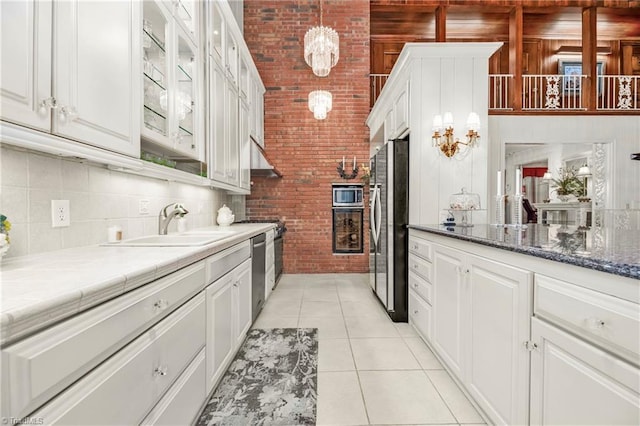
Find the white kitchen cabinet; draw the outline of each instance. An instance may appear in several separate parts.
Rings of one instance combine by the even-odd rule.
[[[207,343],[206,348],[207,352],[206,361],[207,393],[211,391],[219,380],[224,372],[224,368],[230,361],[232,354],[232,350],[235,344],[235,337],[233,327],[233,285],[235,281],[235,277],[230,273],[208,287],[206,291],[207,307],[207,318],[206,323]]]
[[[142,146],[151,151],[159,151],[164,155],[174,158],[186,157],[202,161],[204,154],[203,144],[204,140],[201,128],[201,105],[203,105],[199,51],[190,34],[181,23],[180,12],[186,10],[183,6],[167,6],[162,2],[151,0],[145,0],[143,12],[143,60],[144,101],[142,134],[145,144]]]
[[[395,118],[393,109],[392,108],[388,110],[384,120],[384,141],[385,143],[390,140],[394,139],[395,129],[395,121],[394,123]]]
[[[126,294],[117,299],[94,308],[46,330],[7,347],[2,350],[2,364],[8,373],[2,376],[2,412],[6,415],[17,418],[25,416],[102,362],[152,324],[160,320],[186,300],[205,288],[205,268],[203,262],[199,262]]]
[[[207,381],[207,394],[212,391],[221,378],[243,340],[251,324],[251,259],[247,259],[232,270],[209,286],[206,291],[207,307],[206,331],[207,337],[206,375]]]
[[[227,157],[225,167],[227,179],[227,183],[237,187],[239,186],[239,105],[239,101],[237,89],[227,78],[225,89],[225,110],[226,114],[225,127],[225,140],[227,144]]]
[[[180,377],[147,416],[141,424],[144,425],[164,425],[168,426],[194,424],[198,413],[206,396],[205,390],[206,386],[205,379],[205,349],[202,349]]]
[[[264,148],[264,95],[265,89],[258,75],[254,73],[251,77],[250,100],[251,119],[250,120],[250,134],[251,138]]]
[[[526,271],[438,244],[433,244],[433,326],[432,345],[451,371],[463,384],[473,398],[495,423],[522,424],[528,421],[529,353],[525,345],[529,338],[529,320],[531,316],[532,284],[532,274]]]
[[[393,108],[394,114],[394,123],[395,125],[393,138],[397,138],[402,137],[409,129],[409,80],[407,80],[405,88],[395,99]]]
[[[251,163],[251,141],[249,133],[249,121],[251,112],[248,104],[246,100],[240,99],[239,122],[239,150],[238,154],[239,160],[239,186],[241,189],[250,190],[251,182]]]
[[[469,315],[465,340],[465,381],[468,391],[494,422],[501,424],[525,424],[528,418],[529,360],[529,352],[525,344],[529,337],[529,323],[532,313],[531,307],[532,293],[532,273],[505,264],[473,255],[466,257],[466,267],[468,278],[465,283],[468,302],[466,309]]]
[[[463,328],[466,321],[466,314],[463,284],[465,275],[463,271],[465,253],[434,244],[433,251],[434,281],[433,320],[434,324],[432,344],[454,374],[463,380]]]
[[[532,341],[538,346],[532,351],[531,370],[531,424],[536,425],[640,425],[640,369],[589,343],[539,319],[532,318]]]
[[[433,300],[432,251],[431,244],[427,241],[420,237],[420,234],[411,229],[409,232],[408,281],[409,293],[408,305],[409,309],[409,322],[425,340],[431,340],[432,336],[433,314],[432,304]]]
[[[168,2],[172,8],[172,13],[176,19],[176,22],[183,27],[186,31],[192,42],[199,47],[200,15],[200,6],[198,0],[171,0]]]
[[[52,97],[52,83],[51,79],[52,67],[52,1],[31,0],[33,1],[0,1],[0,15],[2,19],[0,27],[0,37],[2,72],[0,76],[0,97],[1,101],[0,116],[3,120],[7,120],[47,132],[51,131],[51,110],[42,104]]]
[[[165,319],[150,329],[43,407],[30,416],[45,419],[47,424],[73,424],[78,425],[101,424],[122,425],[140,423],[174,381],[178,378],[205,345],[205,302],[204,295],[200,293]]]
[[[138,115],[140,100],[139,60],[141,15],[139,1],[91,2],[71,0],[55,2],[44,1],[2,2],[2,106],[2,118],[26,126],[31,127],[101,148],[137,157],[139,153],[140,122],[134,118]]]

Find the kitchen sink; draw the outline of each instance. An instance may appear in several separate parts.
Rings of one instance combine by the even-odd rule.
[[[205,234],[197,234],[187,235],[183,234],[179,235],[155,235],[125,240],[119,243],[112,243],[107,245],[116,246],[136,246],[159,247],[199,246],[209,244],[226,237],[230,234],[226,233],[216,234],[212,233]]]

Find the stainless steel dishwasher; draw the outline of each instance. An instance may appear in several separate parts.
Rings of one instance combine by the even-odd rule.
[[[266,234],[263,233],[256,236],[251,239],[252,255],[252,321],[254,321],[263,307],[265,296],[265,286],[266,238]]]

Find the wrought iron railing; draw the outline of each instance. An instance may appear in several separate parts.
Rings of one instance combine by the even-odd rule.
[[[522,75],[522,111],[576,111],[585,110],[583,86],[585,75]],[[640,76],[616,75],[600,75],[597,80],[597,99],[596,110],[609,112],[640,111]],[[513,86],[513,74],[490,74],[489,79],[489,111],[514,111],[512,98]],[[389,75],[385,74],[371,74],[371,106],[375,103]]]

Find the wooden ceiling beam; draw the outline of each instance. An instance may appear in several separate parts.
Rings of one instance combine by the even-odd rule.
[[[436,8],[435,15],[436,15],[435,24],[436,31],[435,38],[436,42],[446,42],[446,30],[447,10],[446,6],[439,6]]]
[[[522,99],[520,95],[522,91],[523,45],[523,10],[521,6],[515,6],[511,12],[509,18],[509,73],[513,75],[513,90],[511,91],[512,97],[511,101],[514,109],[519,110],[522,108]]]
[[[596,107],[596,103],[597,95],[596,91],[597,71],[597,7],[589,7],[583,9],[582,14],[582,73],[587,76],[584,82],[583,92],[584,105],[587,110],[595,111]]]

